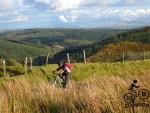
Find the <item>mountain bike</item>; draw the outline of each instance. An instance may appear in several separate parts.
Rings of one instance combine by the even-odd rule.
[[[56,73],[53,72],[54,75],[52,80],[50,76],[49,78],[49,75],[43,70],[45,69],[40,68],[41,72],[45,75],[50,82],[50,83],[53,87],[62,88],[66,88],[66,85],[65,85],[61,75],[61,73],[58,73],[54,72]]]
[[[53,87],[62,88],[63,88],[63,79],[61,78],[61,74],[57,73],[54,73],[54,77],[52,81],[51,79],[51,82],[49,83],[51,83]]]
[[[130,104],[134,103],[134,102],[136,99],[137,98],[141,99],[139,100],[144,100],[148,99],[150,95],[149,96],[149,91],[146,89],[140,89],[137,91],[130,91],[123,96],[123,98],[125,102],[125,103]]]

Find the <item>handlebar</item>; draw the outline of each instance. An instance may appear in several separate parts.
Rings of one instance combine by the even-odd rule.
[[[61,76],[61,73],[56,73],[56,71],[52,71],[52,73],[58,76]]]

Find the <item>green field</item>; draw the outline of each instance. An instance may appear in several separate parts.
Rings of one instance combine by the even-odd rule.
[[[54,77],[51,71],[55,69],[57,65],[49,65],[41,67],[36,67],[30,72],[26,75],[23,74],[19,76],[15,77],[0,78],[0,87],[1,93],[0,91],[1,109],[1,113],[63,113],[109,113],[108,110],[111,110],[112,113],[130,113],[132,109],[128,109],[124,108],[123,96],[128,90],[129,85],[132,83],[132,80],[137,79],[140,86],[140,88],[144,88],[149,89],[150,83],[149,84],[150,77],[149,76],[150,70],[150,60],[144,61],[117,63],[98,63],[78,64],[74,64],[73,70],[71,76],[70,87],[66,90],[59,88],[52,87],[50,84],[50,80]],[[148,108],[140,108],[135,109],[137,113],[149,113],[150,109]],[[45,72],[44,74],[39,68],[42,68]],[[24,70],[22,69],[17,71],[19,72]]]

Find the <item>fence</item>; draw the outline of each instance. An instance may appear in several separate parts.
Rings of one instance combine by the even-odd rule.
[[[132,61],[143,60],[150,59],[150,51],[132,52],[134,51],[127,52],[123,52],[125,51],[115,53],[111,53],[111,51],[108,51],[104,53],[97,54],[93,56],[90,57],[86,56],[86,51],[84,50],[79,54],[72,54],[68,53],[64,54],[60,54],[56,56],[52,57],[48,54],[47,55],[47,56],[29,57],[25,57],[23,64],[24,68],[24,74],[26,74],[30,71],[32,71],[33,66],[41,65],[45,65],[49,64],[56,63],[59,61],[66,59],[69,63],[84,63],[99,62],[123,62],[131,60]],[[5,67],[9,65],[7,59],[0,59],[0,74],[3,74],[3,77],[6,77],[7,75],[7,68]]]

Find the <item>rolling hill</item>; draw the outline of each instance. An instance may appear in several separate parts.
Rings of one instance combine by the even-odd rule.
[[[121,61],[123,60],[123,51],[124,53],[124,60],[139,60],[143,59],[144,56],[146,60],[147,59],[150,58],[150,45],[148,44],[139,43],[135,42],[122,42],[120,43],[110,44],[106,45],[100,50],[95,54],[94,54],[87,59],[89,63],[90,62],[96,62],[103,61],[107,62],[108,60],[108,62]],[[145,53],[145,57],[144,55]]]
[[[10,59],[15,59],[19,61],[20,60],[26,59],[24,58],[26,57],[42,55],[46,55],[49,51],[49,53],[55,53],[55,50],[54,49],[46,47],[46,46],[42,48],[34,46],[21,44],[10,42],[11,41],[0,40],[0,56],[1,58]]]
[[[101,40],[108,38],[121,32],[127,31],[125,30],[102,29],[50,29],[46,28],[48,29],[29,29],[13,31],[4,32],[0,34],[0,39],[16,41],[18,42],[28,44],[26,43],[35,44],[39,45],[39,44],[51,46],[56,45],[60,45],[64,47],[66,47],[76,45],[90,44],[98,41]]]
[[[74,46],[85,45],[94,43],[100,40],[102,40],[115,35],[121,32],[127,31],[125,30],[121,30],[101,29],[50,29],[46,28],[48,29],[31,29],[19,30],[7,31],[0,33],[0,57],[2,58],[22,60],[23,59],[27,56],[31,56],[35,57],[36,56],[40,56],[36,58],[38,58],[41,56],[46,56],[49,51],[50,55],[51,56],[60,51],[66,48]]]
[[[145,43],[146,44],[149,45],[150,43],[150,27],[144,27],[146,28],[141,28],[135,29],[122,33],[116,34],[118,35],[113,36],[110,38],[105,39],[99,42],[97,42],[93,44],[78,46],[76,46],[64,49],[64,50],[57,53],[54,57],[54,61],[58,59],[61,60],[65,58],[66,58],[66,53],[70,53],[71,56],[70,56],[73,62],[76,61],[74,62],[79,62],[83,61],[83,57],[82,50],[85,50],[86,52],[86,56],[88,57],[92,56],[98,52],[103,51],[103,49],[106,45],[110,44],[114,44],[123,42],[134,42],[133,45],[130,43],[130,45],[131,47],[137,45],[136,47],[138,50],[141,46],[142,45],[138,43],[143,43],[143,47]],[[63,54],[63,58],[62,56]],[[128,50],[128,47],[127,48]],[[129,50],[130,52],[130,49]]]

